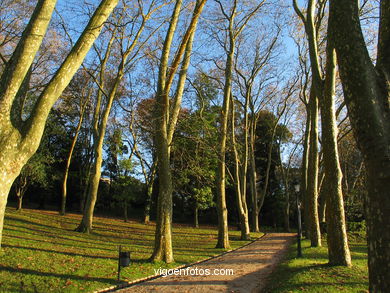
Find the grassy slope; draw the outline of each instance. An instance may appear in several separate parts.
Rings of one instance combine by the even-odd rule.
[[[21,214],[12,209],[7,209],[3,235],[2,249],[0,253],[0,292],[89,292],[117,284],[117,263],[118,245],[122,245],[124,250],[131,251],[132,265],[122,270],[122,280],[132,280],[154,274],[154,269],[172,267],[199,260],[222,253],[222,249],[215,249],[217,234],[216,229],[194,229],[188,226],[174,225],[173,231],[174,251],[176,263],[168,265],[161,263],[151,263],[147,261],[152,252],[154,237],[154,225],[145,225],[133,221],[126,223],[118,219],[95,218],[94,233],[90,235],[81,234],[73,231],[81,220],[80,215],[71,214],[63,217],[54,212],[33,210],[24,210]],[[239,231],[231,231],[231,244],[234,249],[248,242],[239,241]],[[258,237],[262,234],[258,233],[252,237]]]
[[[296,244],[291,247],[287,258],[278,268],[273,274],[266,292],[364,292],[368,292],[367,246],[363,237],[350,234],[349,240],[352,257],[353,266],[349,268],[338,266],[332,267],[327,265],[327,252],[326,241],[323,247],[319,248],[311,248],[309,239],[302,242],[303,247],[303,258],[296,258],[297,249]]]

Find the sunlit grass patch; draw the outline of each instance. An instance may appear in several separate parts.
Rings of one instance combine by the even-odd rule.
[[[303,258],[296,258],[297,252],[296,244],[291,247],[287,258],[277,269],[273,274],[270,281],[266,292],[357,292],[368,292],[367,246],[364,239],[360,237],[350,237],[350,244],[353,266],[349,268],[340,266],[328,266],[326,241],[321,248],[314,248],[310,247],[310,241],[305,239],[302,243],[303,253]]]
[[[4,226],[2,248],[0,252],[0,292],[89,292],[117,284],[117,266],[118,246],[122,245],[123,250],[131,251],[131,266],[122,270],[122,279],[131,281],[154,274],[154,269],[163,268],[169,268],[207,258],[222,253],[221,249],[214,248],[217,237],[217,229],[205,228],[195,229],[187,225],[173,225],[173,239],[175,263],[167,265],[163,263],[152,263],[148,261],[153,249],[155,226],[132,221],[126,223],[117,219],[95,217],[94,232],[89,235],[74,232],[81,219],[81,215],[71,214],[64,216],[59,216],[56,212],[32,210],[23,210],[22,214],[12,209],[7,209]],[[245,241],[231,240],[231,248],[236,248],[249,242]],[[232,239],[238,239],[240,231],[230,231]],[[253,238],[261,237],[261,233],[252,233]]]

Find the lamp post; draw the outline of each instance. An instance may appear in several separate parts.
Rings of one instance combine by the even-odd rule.
[[[302,233],[301,214],[301,204],[299,198],[300,185],[297,181],[294,185],[294,188],[296,193],[296,197],[297,215],[298,226],[297,241],[297,256],[298,258],[302,257],[302,252],[301,243]]]

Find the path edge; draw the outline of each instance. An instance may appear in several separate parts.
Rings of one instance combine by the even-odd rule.
[[[163,277],[163,274],[153,274],[155,275],[150,275],[146,277],[137,279],[129,282],[124,281],[120,284],[112,286],[106,288],[93,291],[93,293],[100,293],[113,292],[117,290],[126,288],[151,280],[157,279]],[[220,254],[216,255],[191,263],[172,268],[173,270],[178,269],[183,269],[214,259],[243,248],[255,242],[260,240],[268,234],[269,233],[263,232],[265,233],[261,236],[245,244],[244,245],[234,249],[228,250]]]

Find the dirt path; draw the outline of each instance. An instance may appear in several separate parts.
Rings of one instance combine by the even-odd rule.
[[[133,286],[116,291],[121,293],[156,292],[188,292],[192,293],[215,292],[233,292],[237,293],[252,292],[260,292],[265,285],[266,280],[275,267],[280,261],[294,238],[295,234],[289,233],[269,233],[258,240],[244,247],[216,258],[197,264],[182,270],[180,275],[162,277],[144,282]],[[209,275],[189,275],[196,273],[206,273],[208,269]],[[216,275],[216,273],[222,274],[224,273],[230,275]]]

